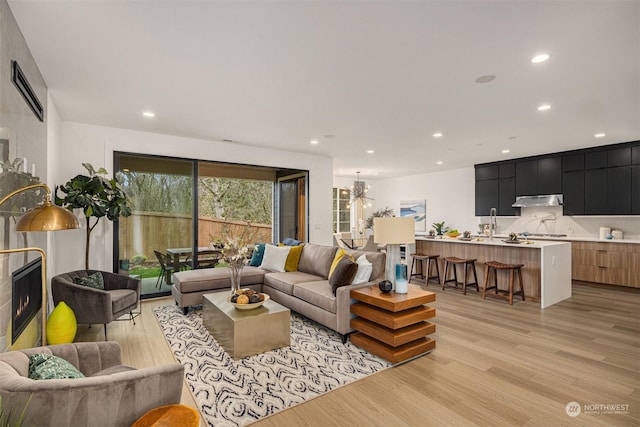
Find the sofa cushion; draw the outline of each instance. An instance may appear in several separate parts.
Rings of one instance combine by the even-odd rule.
[[[114,314],[133,305],[135,305],[138,297],[136,291],[128,289],[113,289],[115,290],[106,291],[111,295],[112,305],[112,310]]]
[[[262,263],[262,262],[264,255],[265,248],[265,244],[256,244],[250,261],[249,266],[259,267]]]
[[[365,283],[369,281],[373,270],[373,265],[367,258],[365,254],[362,254],[356,261],[358,268],[355,276],[351,283],[354,284],[358,284]]]
[[[91,375],[92,377],[110,375],[123,372],[134,371],[137,369],[135,368],[124,365],[116,365],[99,371]]]
[[[297,271],[300,258],[304,245],[298,245],[296,246],[290,246],[290,250],[285,263],[285,271],[290,272]]]
[[[331,264],[328,277],[330,279],[335,269],[339,262],[343,257],[347,257],[353,261],[353,257],[347,254],[347,253],[344,248],[339,248],[341,249],[338,249]]]
[[[302,241],[290,238],[286,238],[281,242],[285,245],[290,246],[298,246],[304,243]]]
[[[294,286],[300,283],[313,282],[324,279],[324,278],[299,271],[293,272],[277,273],[275,272],[266,274],[264,277],[264,284],[289,295],[293,295],[293,290]]]
[[[85,277],[73,277],[73,283],[92,288],[101,290],[105,290],[104,283],[104,279],[102,273],[98,272]]]
[[[336,298],[327,279],[320,281],[299,283],[295,285],[293,291],[293,295],[298,298],[322,309],[335,314],[337,309],[336,306]]]
[[[347,253],[357,259],[364,254],[369,262],[371,262],[373,267],[371,275],[369,281],[380,279],[384,274],[386,259],[386,253],[382,252],[374,252],[364,251],[352,250],[346,249]]]
[[[265,252],[262,263],[260,266],[260,268],[270,271],[279,272],[285,272],[285,265],[288,255],[290,251],[291,247],[287,246],[278,246],[267,244],[265,248]]]
[[[320,245],[308,243],[304,245],[298,266],[298,271],[307,273],[327,279],[329,274],[329,270],[337,249],[337,247]]]
[[[229,269],[225,267],[214,268],[191,270],[174,273],[175,282],[173,286],[178,291],[182,293],[200,292],[209,290],[214,291],[220,289],[230,288],[230,276]],[[266,271],[257,267],[246,266],[242,268],[241,286],[252,284],[262,284]]]
[[[59,379],[71,379],[84,378],[85,376],[69,362],[59,357],[50,354],[42,353],[31,354],[29,358],[29,378],[36,380]]]
[[[333,293],[335,294],[338,287],[346,286],[350,285],[356,274],[358,269],[358,265],[348,256],[343,256],[339,261],[336,266],[329,278],[329,282],[332,288]]]

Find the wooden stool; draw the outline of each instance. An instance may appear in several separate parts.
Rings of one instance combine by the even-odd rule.
[[[524,302],[525,298],[523,286],[521,269],[525,264],[506,264],[495,261],[490,261],[486,263],[487,268],[486,269],[484,283],[484,288],[482,294],[482,298],[485,299],[488,289],[495,289],[495,293],[490,293],[487,295],[498,298],[508,299],[510,305],[513,305],[513,298],[514,294],[520,294]],[[498,288],[497,279],[497,270],[505,270],[510,271],[509,286],[509,290],[502,290]],[[520,291],[514,292],[514,280],[516,271],[517,271],[519,280]],[[490,273],[493,273],[494,285],[489,287]],[[500,294],[500,292],[507,293],[505,294]]]
[[[441,280],[439,270],[438,261],[439,255],[431,255],[419,254],[413,253],[415,254],[411,254],[412,260],[409,281],[410,282],[412,277],[416,276],[420,276],[425,282],[425,286],[428,286],[428,281],[431,279],[437,279],[439,284]],[[419,265],[421,265],[420,272],[413,273],[414,269],[414,264],[416,260],[420,262]],[[432,267],[432,260],[435,267],[436,275],[431,275]],[[424,263],[426,261],[426,268],[425,270]]]
[[[475,264],[476,259],[463,259],[455,257],[445,257],[445,268],[442,286],[442,290],[445,290],[446,284],[449,282],[454,282],[456,289],[461,283],[463,287],[463,294],[466,295],[466,286],[475,286],[477,291],[479,292],[479,288],[476,271]],[[456,265],[464,265],[464,275],[462,283],[458,281]],[[447,279],[450,265],[453,271],[454,279]],[[469,271],[473,271],[474,282],[468,282]]]

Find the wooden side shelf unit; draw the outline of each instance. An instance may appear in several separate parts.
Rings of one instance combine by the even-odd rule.
[[[424,290],[418,286],[410,284],[407,294],[398,294],[394,292],[386,293],[381,292],[377,286],[371,286],[350,291],[351,298],[360,302],[351,305],[351,312],[357,316],[351,320],[351,327],[357,331],[350,336],[352,343],[395,364],[402,362],[435,349],[435,340],[427,336],[435,332],[435,324],[425,321],[435,316],[435,308],[424,305],[436,300],[435,293]]]

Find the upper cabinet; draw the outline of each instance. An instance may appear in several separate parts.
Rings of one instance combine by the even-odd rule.
[[[532,195],[563,194],[564,198],[563,214],[568,215],[640,215],[640,141],[632,142],[499,162],[476,165],[476,216],[486,216],[491,207],[496,207],[500,216],[519,215],[519,209],[510,207],[516,196]]]

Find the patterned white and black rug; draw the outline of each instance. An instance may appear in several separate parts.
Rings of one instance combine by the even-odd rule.
[[[300,315],[291,313],[291,346],[235,361],[219,345],[202,324],[201,310],[191,310],[185,317],[177,306],[162,306],[154,309],[162,330],[177,360],[184,365],[186,378],[198,405],[209,426],[243,426],[290,407],[308,400],[391,366],[388,362],[350,343],[343,344],[339,334]]]

